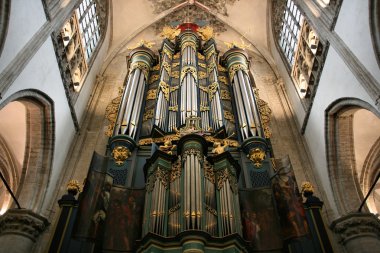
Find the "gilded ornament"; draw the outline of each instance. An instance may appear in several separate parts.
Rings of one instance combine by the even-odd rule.
[[[151,75],[149,80],[149,84],[151,84],[156,81],[159,80],[160,76],[158,75]]]
[[[170,176],[170,182],[174,182],[176,179],[181,177],[181,173],[182,165],[180,155],[176,162],[172,165],[172,168]]]
[[[178,105],[174,105],[176,106],[170,106],[169,105],[168,110],[171,111],[177,112],[178,110]]]
[[[208,111],[211,109],[207,106],[204,106],[200,105],[200,110],[201,112]]]
[[[234,116],[230,111],[228,111],[224,110],[224,118],[227,120],[232,121],[230,122],[235,123]]]
[[[122,166],[127,158],[131,155],[131,153],[128,148],[127,148],[123,146],[116,146],[113,150],[112,152],[112,156],[114,159],[117,166]]]
[[[224,153],[228,147],[228,144],[223,142],[214,142],[212,152],[211,150],[212,154],[216,155]]]
[[[165,82],[164,81],[160,81],[159,85],[163,93],[166,100],[169,101],[170,86]]]
[[[156,64],[158,65],[153,66],[152,70],[155,71],[159,71],[160,69],[160,64]]]
[[[204,57],[201,53],[198,52],[197,56],[198,54],[198,57],[199,60],[204,60],[205,59],[205,55]]]
[[[174,78],[179,79],[179,71],[174,71],[171,73],[171,77]]]
[[[121,100],[121,98],[123,93],[123,89],[124,88],[120,87],[118,89],[118,95],[116,98],[112,99],[111,103],[107,105],[106,110],[105,116],[109,122],[109,124],[105,133],[108,137],[111,137],[113,134],[114,129]]]
[[[214,36],[213,28],[210,26],[203,26],[205,27],[201,27],[197,29],[197,32],[199,36],[200,36],[202,40],[206,41],[210,39]]]
[[[249,42],[247,45],[241,36],[240,41],[241,41],[240,43],[236,41],[228,42],[224,42],[224,44],[228,47],[226,48],[230,49],[235,47],[243,49],[248,49],[252,46],[251,45]]]
[[[159,146],[159,150],[171,155],[172,155],[172,151],[176,149],[176,145],[173,145],[171,140],[168,140],[164,142],[164,145]]]
[[[164,46],[162,53],[168,56],[169,59],[173,59],[172,58],[173,53],[168,49],[165,47]]]
[[[238,63],[237,63],[230,66],[229,71],[229,72],[230,79],[231,83],[234,77],[236,72],[240,70],[244,71],[248,76],[248,70],[246,66],[242,64]]]
[[[180,64],[180,62],[174,62],[176,63],[172,63],[172,68],[178,67]]]
[[[154,109],[149,109],[151,110],[146,111],[143,116],[143,121],[147,121],[149,119],[153,118],[154,113]]]
[[[230,147],[239,147],[239,142],[235,140],[227,139],[220,139],[210,136],[205,136],[206,141],[213,143],[217,142],[221,142],[221,143],[223,142]]]
[[[199,71],[198,74],[199,79],[206,79],[207,77],[207,76],[206,72],[202,71]]]
[[[302,183],[301,186],[301,192],[303,193],[305,192],[310,193],[314,193],[314,191],[313,187],[311,183],[307,181],[306,181]]]
[[[229,91],[225,90],[221,89],[223,90],[220,90],[220,96],[222,100],[231,100],[231,96]]]
[[[181,84],[183,80],[187,73],[190,73],[192,75],[196,82],[197,82],[197,71],[195,67],[193,66],[186,66],[182,68],[181,73],[181,78],[180,82]]]
[[[178,85],[170,87],[170,92],[173,92],[179,89],[179,86]]]
[[[218,78],[219,82],[224,83],[226,85],[228,85],[228,81],[226,77],[224,76],[218,76]]]
[[[198,66],[203,67],[201,68],[206,68],[206,64],[204,63],[202,63],[198,62]]]
[[[249,155],[246,156],[253,162],[255,166],[260,168],[262,166],[262,162],[263,162],[266,156],[265,151],[259,148],[254,148],[249,151]]]
[[[208,87],[200,85],[199,84],[199,89],[205,92],[206,93],[208,93]]]
[[[227,71],[226,68],[225,68],[219,64],[218,65],[217,67],[219,72],[226,72]]]
[[[181,56],[179,52],[177,53],[173,56],[173,59],[179,59]]]
[[[211,102],[214,96],[217,91],[218,87],[218,83],[216,82],[213,83],[208,86],[209,99]]]
[[[156,99],[157,95],[157,90],[155,89],[151,89],[147,91],[147,94],[146,99],[148,100],[152,100]]]
[[[211,56],[215,55],[215,50],[210,50],[210,51],[206,53],[206,60],[208,61],[211,57]]]
[[[272,112],[270,108],[267,103],[259,97],[258,89],[256,89],[255,88],[254,93],[259,109],[260,116],[265,138],[270,138],[271,136],[271,130],[269,126],[270,124],[270,116]]]
[[[166,38],[170,40],[174,40],[176,36],[178,36],[179,35],[181,31],[178,27],[164,26],[161,33],[160,32],[160,36]]]
[[[214,68],[215,70],[216,65],[215,62],[211,62],[208,66],[207,71],[209,74],[211,73]]]
[[[204,168],[204,177],[210,181],[210,182],[214,184],[215,182],[215,175],[213,167],[205,158],[203,166]]]
[[[143,39],[141,40],[140,41],[136,43],[134,47],[129,47],[126,49],[132,50],[136,48],[144,46],[148,48],[152,48],[154,44],[155,45],[157,43],[153,42],[147,41]]]
[[[165,69],[169,76],[170,76],[171,72],[171,67],[169,63],[165,62],[163,62],[162,65],[164,69]]]
[[[75,195],[79,192],[81,192],[81,188],[79,183],[78,180],[70,180],[67,185],[67,191],[69,192],[76,193],[73,195]]]
[[[195,52],[197,51],[196,48],[196,46],[194,42],[192,41],[187,41],[185,42],[181,45],[182,51],[187,47],[191,47]]]
[[[130,68],[130,73],[137,68],[138,68],[143,72],[146,79],[147,81],[148,79],[148,78],[150,67],[144,62],[136,62],[132,64]]]
[[[237,181],[234,175],[228,170],[230,169],[224,168],[226,169],[218,170],[216,174],[217,182],[217,186],[218,190],[221,190],[223,188],[224,184],[224,182],[228,180],[230,184],[232,192],[236,194],[237,192]]]

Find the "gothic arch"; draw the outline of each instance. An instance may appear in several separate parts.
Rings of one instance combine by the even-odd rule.
[[[363,189],[361,186],[360,177],[357,173],[355,155],[355,151],[353,117],[358,110],[363,109],[370,111],[380,119],[380,113],[366,102],[356,98],[341,98],[332,103],[325,111],[325,130],[326,152],[327,162],[330,181],[337,209],[341,216],[352,211],[356,211],[364,198]]]
[[[18,178],[13,183],[13,189],[22,208],[30,209],[38,213],[41,209],[49,182],[51,171],[53,157],[54,143],[54,105],[52,100],[45,94],[36,90],[22,90],[8,97],[0,106],[0,110],[4,108],[12,102],[16,101],[25,106],[26,135],[25,140],[25,151]],[[6,171],[10,171],[9,166]]]
[[[370,0],[369,5],[369,12],[370,21],[369,19],[370,24],[371,36],[376,58],[379,66],[380,66],[380,1],[378,0]]]

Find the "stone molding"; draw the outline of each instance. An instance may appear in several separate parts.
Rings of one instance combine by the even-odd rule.
[[[44,217],[38,214],[37,214],[30,210],[24,209],[9,209],[4,215],[0,217],[0,237],[6,234],[14,234],[23,236],[28,238],[35,242],[41,233],[46,229],[49,224],[48,220]]]
[[[332,222],[331,226],[330,226],[333,231],[338,235],[340,239],[340,243],[345,244],[350,240],[359,237],[367,237],[369,236],[374,237],[380,240],[380,221],[376,216],[371,213],[351,213],[344,216]]]

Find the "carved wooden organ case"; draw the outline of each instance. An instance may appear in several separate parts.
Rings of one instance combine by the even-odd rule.
[[[245,233],[242,224],[241,210],[242,206],[239,202],[239,188],[263,188],[271,189],[270,173],[271,163],[271,155],[269,122],[270,110],[266,103],[259,98],[249,71],[248,55],[240,48],[232,48],[220,57],[214,40],[202,41],[196,32],[187,29],[180,33],[174,41],[164,40],[158,57],[147,47],[141,46],[131,51],[129,58],[129,74],[119,99],[120,103],[114,123],[109,129],[110,136],[109,153],[113,158],[108,167],[108,172],[113,175],[114,184],[130,187],[145,187],[145,201],[142,226],[142,245],[155,244],[149,238],[157,237],[162,239],[195,233],[210,238],[230,238],[222,243],[226,248],[231,247],[245,253],[248,249],[244,244]],[[193,245],[189,248],[198,248],[196,240],[192,240]]]

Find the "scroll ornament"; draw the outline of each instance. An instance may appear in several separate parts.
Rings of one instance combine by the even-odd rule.
[[[250,150],[248,155],[247,156],[253,163],[255,166],[260,168],[262,167],[262,163],[265,159],[266,156],[265,151],[259,148],[254,148]]]

